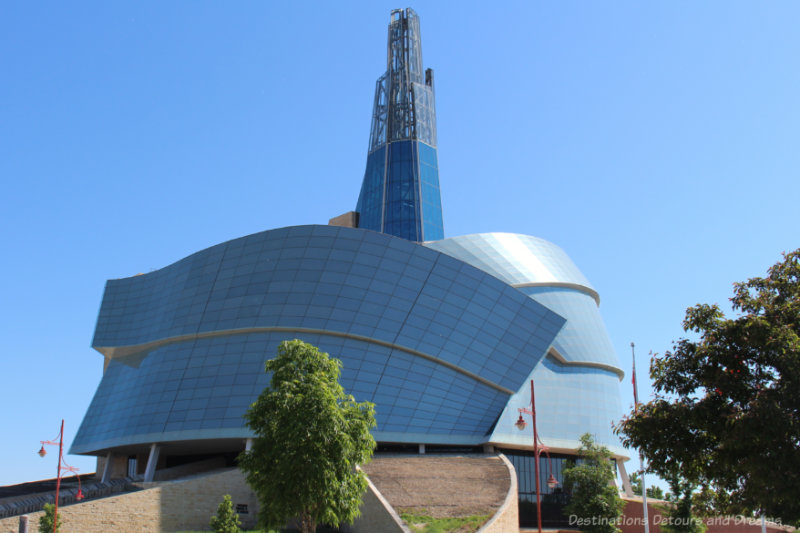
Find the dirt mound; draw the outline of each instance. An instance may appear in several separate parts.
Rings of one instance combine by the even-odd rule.
[[[504,462],[498,456],[441,456],[429,455],[407,456],[386,456],[376,455],[371,463],[365,466],[364,470],[377,488],[396,510],[428,515],[439,518],[443,517],[494,514],[504,501],[510,485],[509,472]]]

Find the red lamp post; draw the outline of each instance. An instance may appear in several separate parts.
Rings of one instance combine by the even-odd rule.
[[[552,472],[552,466],[550,457],[547,448],[542,443],[538,436],[536,420],[536,415],[534,385],[533,379],[531,382],[531,409],[523,408],[517,408],[520,414],[515,426],[520,430],[524,430],[527,424],[523,418],[522,413],[532,416],[535,477],[536,481],[535,487],[536,493],[538,533],[542,533],[541,510],[540,480],[539,475],[539,463],[541,452],[544,451],[548,458],[548,462],[550,474],[546,483],[551,490],[557,486],[558,482]]]
[[[60,431],[58,436],[58,440],[40,441],[42,446],[38,452],[39,457],[45,458],[46,452],[44,445],[58,445],[59,449],[59,458],[57,472],[57,479],[55,499],[54,521],[53,526],[53,533],[56,533],[58,524],[58,511],[60,487],[62,476],[62,472],[71,472],[76,474],[78,481],[78,492],[76,495],[76,500],[82,500],[84,496],[81,489],[80,477],[77,475],[78,469],[67,464],[63,457],[63,440],[64,420],[62,419]]]

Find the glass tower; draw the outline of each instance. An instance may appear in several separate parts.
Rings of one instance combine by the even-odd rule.
[[[388,32],[387,71],[377,80],[366,169],[356,209],[358,213],[358,227],[382,232],[417,242],[439,240],[444,237],[438,170],[433,71],[429,69],[423,71],[419,18],[411,8],[392,11]]]

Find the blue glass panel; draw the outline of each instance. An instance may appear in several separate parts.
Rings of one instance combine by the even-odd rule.
[[[219,335],[165,345],[147,354],[111,361],[73,446],[78,450],[88,451],[153,440],[152,435],[171,430],[177,440],[183,431],[195,431],[188,438],[218,438],[223,427],[227,436],[248,437],[240,416],[267,382],[262,367],[282,339],[300,337],[342,357],[345,370],[341,377],[349,392],[364,394],[357,399],[378,399],[379,424],[387,426],[394,408],[407,415],[391,421],[393,429],[430,427],[431,442],[453,439],[449,431],[476,439],[485,434],[502,409],[507,395],[449,367],[458,367],[514,391],[524,378],[519,369],[534,367],[564,323],[563,319],[517,290],[460,261],[408,241],[358,229],[306,226],[264,232],[205,250],[153,273],[108,283],[93,344],[98,347],[131,346],[197,333]],[[238,333],[226,330],[245,327],[281,329],[263,333]],[[396,153],[414,156],[414,146],[410,145]],[[349,334],[364,335],[366,342],[340,336]],[[394,350],[368,339],[404,348]],[[423,350],[425,357],[404,350]],[[197,425],[202,419],[219,422]]]
[[[386,147],[384,146],[368,155],[367,165],[363,182],[356,209],[359,214],[359,227],[376,231],[382,231],[382,211],[384,199],[386,156]]]
[[[416,141],[396,141],[383,146],[369,155],[363,183],[356,209],[359,213],[359,227],[379,231],[414,241],[443,239],[443,234],[436,148]]]

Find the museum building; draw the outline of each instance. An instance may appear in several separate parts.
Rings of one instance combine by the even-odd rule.
[[[627,454],[611,431],[611,423],[621,416],[619,384],[623,374],[599,312],[599,294],[561,248],[545,240],[515,233],[491,233],[444,238],[439,182],[433,71],[423,71],[419,19],[412,9],[393,10],[389,27],[387,70],[377,81],[365,174],[355,210],[332,219],[329,225],[294,226],[265,231],[212,246],[156,271],[107,282],[92,344],[105,358],[103,376],[69,452],[97,456],[104,480],[116,475],[142,475],[149,481],[159,469],[217,456],[232,463],[253,436],[241,416],[269,382],[263,366],[283,340],[299,338],[342,360],[341,384],[356,400],[375,402],[377,426],[373,433],[380,450],[426,452],[502,450],[517,468],[521,503],[535,500],[531,426],[522,432],[514,426],[521,407],[530,407],[531,379],[535,383],[538,432],[551,457],[542,459],[541,478],[544,501],[563,506],[566,495],[544,483],[551,474],[560,482],[565,458],[574,457],[581,435],[588,432],[613,452],[621,469]]]

